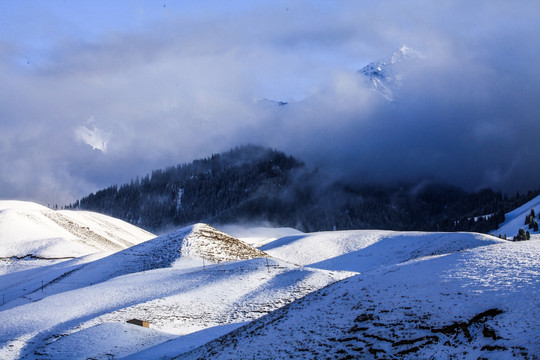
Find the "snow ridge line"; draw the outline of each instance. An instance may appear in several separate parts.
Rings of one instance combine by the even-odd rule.
[[[89,228],[81,226],[75,222],[60,214],[55,213],[47,211],[42,211],[41,213],[48,218],[75,236],[81,242],[86,245],[95,248],[97,247],[88,240],[90,239],[109,248],[115,251],[124,249],[123,247],[104,237],[96,233]]]
[[[44,257],[36,255],[30,254],[26,254],[28,255],[20,256],[0,257],[0,260],[23,260],[27,259],[40,260],[67,260],[76,258],[74,257]]]

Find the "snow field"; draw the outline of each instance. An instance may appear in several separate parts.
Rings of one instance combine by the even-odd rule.
[[[446,255],[419,259],[375,269],[331,285],[307,296],[219,339],[178,357],[178,359],[196,359],[209,353],[215,359],[338,358],[360,358],[364,359],[395,358],[411,359],[446,358],[474,359],[483,358],[512,359],[535,359],[540,352],[540,276],[540,242],[511,243],[507,242],[494,244]]]
[[[33,302],[3,311],[0,329],[4,346],[0,352],[1,358],[31,358],[35,351],[54,358],[54,338],[61,335],[63,345],[67,344],[71,335],[90,327],[105,323],[123,323],[130,318],[142,318],[151,322],[153,329],[166,331],[170,334],[182,335],[222,325],[252,320],[262,315],[341,278],[337,275],[322,271],[296,268],[270,260],[272,266],[268,269],[265,259],[254,259],[230,264],[214,265],[203,270],[188,272],[184,269],[160,269],[120,276],[98,284],[48,296],[37,302]],[[17,353],[9,351],[10,338],[41,345],[35,347],[29,344]],[[112,347],[108,342],[116,340],[104,335],[92,341],[98,342],[104,339],[106,343],[91,345],[96,349]],[[136,337],[129,348],[133,351],[142,350]],[[163,335],[159,334],[158,338],[163,342]],[[95,328],[92,333],[96,333],[101,328]]]
[[[54,212],[32,204],[12,202],[0,202],[0,226],[11,231],[13,238],[0,242],[7,253],[29,249],[40,254],[54,254],[58,249],[49,235],[65,229],[71,235],[61,238],[64,253],[76,254],[83,241],[97,248],[89,255],[68,260],[25,259],[8,258],[0,259],[0,287],[5,303],[0,303],[0,359],[112,358],[146,359],[159,358],[265,359],[286,358],[349,358],[380,359],[384,358],[537,359],[540,352],[540,243],[536,240],[515,243],[476,233],[433,233],[368,230],[324,232],[306,234],[290,229],[232,229],[244,242],[204,224],[197,224],[124,248],[137,231],[97,214]],[[510,215],[503,227],[522,221],[532,206],[540,206],[538,198]],[[149,330],[125,323],[132,318],[150,321]],[[75,232],[82,240],[72,240]],[[46,230],[38,232],[33,225]]]
[[[400,263],[409,260],[429,256],[446,254],[505,241],[487,235],[470,233],[438,233],[404,232],[368,230],[324,232],[285,237],[272,242],[260,248],[272,256],[302,265],[331,270],[363,272],[382,266]]]

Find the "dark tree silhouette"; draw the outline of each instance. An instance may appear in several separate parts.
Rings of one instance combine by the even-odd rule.
[[[78,200],[65,208],[91,210],[114,216],[151,231],[157,232],[197,222],[205,222],[215,225],[226,223],[257,222],[270,223],[275,226],[289,226],[304,231],[375,228],[397,230],[453,231],[468,231],[485,232],[496,230],[505,219],[504,214],[538,195],[539,191],[508,197],[490,189],[469,193],[452,186],[433,184],[418,189],[417,184],[373,185],[355,185],[337,181],[317,169],[310,169],[300,161],[279,151],[252,145],[247,145],[189,163],[154,171],[142,177],[138,177],[125,184],[111,186]]]

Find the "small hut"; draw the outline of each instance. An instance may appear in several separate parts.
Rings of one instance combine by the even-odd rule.
[[[137,325],[143,327],[149,328],[149,322],[137,319],[133,318],[135,319],[128,320],[127,323]]]

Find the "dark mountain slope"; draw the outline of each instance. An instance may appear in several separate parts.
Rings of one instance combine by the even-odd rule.
[[[251,222],[268,223],[277,226],[291,226],[303,231],[313,231],[339,229],[360,229],[373,228],[395,230],[476,231],[486,232],[497,227],[504,219],[504,213],[526,202],[540,192],[536,191],[522,195],[518,194],[509,198],[489,189],[474,193],[469,193],[452,186],[427,183],[423,185],[402,184],[389,186],[365,185],[354,186],[334,181],[319,171],[310,169],[300,161],[279,151],[248,145],[190,163],[155,171],[141,179],[132,180],[129,184],[115,185],[85,197],[68,207],[101,212],[124,220],[155,232],[170,227],[177,227],[199,222],[215,224]]]
[[[303,164],[295,159],[280,152],[260,147],[248,145],[220,154],[215,154],[208,158],[196,160],[189,164],[183,164],[163,170],[157,170],[144,177],[119,186],[115,185],[85,197],[67,207],[92,210],[112,215],[142,227],[158,230],[170,226],[195,223],[202,219],[230,218],[236,211],[269,194],[279,193],[281,188],[287,187],[295,169],[302,168]]]

